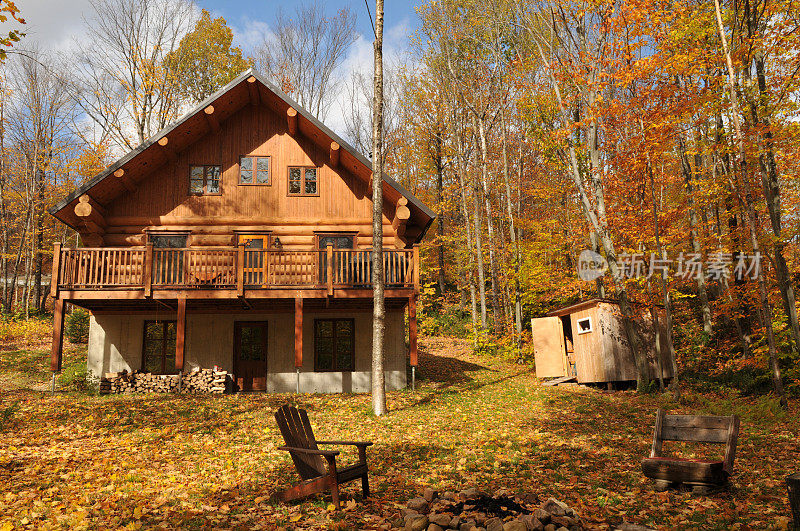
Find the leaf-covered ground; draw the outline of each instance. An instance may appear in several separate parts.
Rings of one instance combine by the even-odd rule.
[[[528,367],[472,355],[468,343],[433,337],[424,341],[418,389],[389,393],[390,416],[381,419],[371,415],[368,395],[293,395],[179,396],[169,395],[97,396],[74,392],[55,395],[23,388],[48,383],[46,348],[41,345],[0,348],[0,371],[16,376],[0,378],[0,528],[218,528],[373,529],[402,502],[428,486],[441,490],[455,490],[471,486],[558,497],[576,509],[586,521],[602,529],[623,520],[663,528],[785,528],[789,510],[783,478],[800,467],[798,404],[793,401],[789,414],[781,414],[770,400],[691,394],[683,405],[671,404],[667,395],[640,396],[626,392],[541,387]],[[701,498],[682,492],[655,493],[640,471],[639,462],[649,451],[655,409],[660,406],[687,413],[741,414],[743,423],[732,489]],[[283,444],[272,416],[275,409],[288,401],[308,409],[318,437],[376,441],[369,453],[373,499],[362,501],[358,481],[343,488],[348,509],[340,512],[329,511],[330,496],[289,504],[274,503],[269,496],[296,480],[289,457],[275,448]],[[67,365],[80,365],[84,358],[80,348],[68,348]],[[353,450],[345,450],[344,457],[354,459]]]

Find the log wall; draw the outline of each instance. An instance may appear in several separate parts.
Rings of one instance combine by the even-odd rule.
[[[290,135],[285,116],[280,116],[267,106],[246,106],[222,123],[218,131],[209,133],[176,155],[174,160],[155,169],[131,191],[121,195],[107,205],[103,243],[108,246],[135,246],[145,244],[145,233],[150,230],[186,230],[191,232],[189,246],[235,245],[235,231],[272,231],[287,249],[308,249],[316,246],[315,232],[356,232],[358,248],[368,248],[372,245],[371,201],[368,184],[331,159],[330,150],[322,149],[299,133]],[[222,165],[221,195],[189,195],[189,169],[190,165]],[[239,185],[239,162],[242,155],[271,156],[270,185]],[[318,196],[288,196],[288,166],[314,166],[318,168]],[[398,237],[392,225],[396,206],[387,201],[384,210],[384,237],[386,246],[405,247],[405,241]]]

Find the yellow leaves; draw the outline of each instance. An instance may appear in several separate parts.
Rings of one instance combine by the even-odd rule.
[[[326,507],[326,510],[329,512],[335,511],[336,510],[336,506],[332,503]]]
[[[303,516],[299,513],[293,515],[289,517],[290,522],[298,522],[302,517]]]
[[[133,514],[134,518],[138,520],[142,518],[142,508],[140,507],[136,507],[134,510]]]
[[[3,522],[0,526],[0,531],[10,531],[14,529],[14,525],[9,522]]]

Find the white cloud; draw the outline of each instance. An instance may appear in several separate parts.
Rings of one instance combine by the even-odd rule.
[[[266,39],[269,43],[275,40],[274,34],[267,23],[260,20],[244,17],[237,23],[230,25],[234,35],[233,45],[241,48],[245,55],[252,55],[255,48],[259,47]]]
[[[20,29],[27,34],[21,42],[14,46],[24,48],[28,44],[37,43],[46,48],[57,50],[62,50],[69,46],[75,36],[80,35],[83,24],[83,16],[91,12],[90,0],[28,0],[18,4],[20,15],[27,23],[23,25],[12,19],[0,24],[0,32],[5,33],[13,29]]]

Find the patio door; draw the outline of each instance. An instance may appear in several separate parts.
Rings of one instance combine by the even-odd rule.
[[[238,238],[239,244],[245,246],[243,273],[245,285],[256,286],[262,286],[267,283],[266,274],[264,250],[268,249],[269,243],[269,234],[240,234]]]
[[[268,323],[264,321],[235,321],[234,326],[234,373],[239,391],[266,391],[267,385],[267,367]]]

